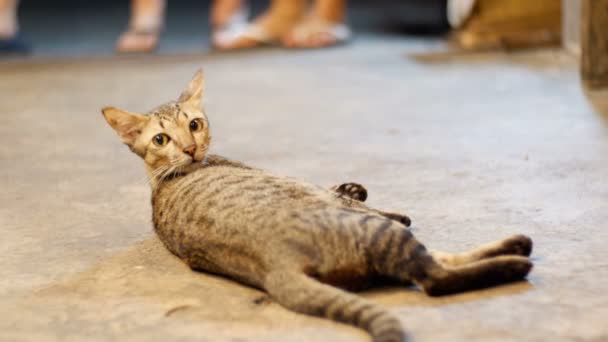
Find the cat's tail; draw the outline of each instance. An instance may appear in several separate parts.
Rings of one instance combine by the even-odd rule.
[[[266,278],[264,285],[265,289],[276,302],[289,309],[301,313],[328,318],[337,321],[353,325],[367,330],[371,335],[374,342],[401,342],[406,340],[405,333],[398,319],[383,308],[358,296],[328,285],[323,284],[303,273],[292,271],[276,271],[269,274]]]

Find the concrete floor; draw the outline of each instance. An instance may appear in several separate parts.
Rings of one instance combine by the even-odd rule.
[[[535,268],[527,282],[435,299],[406,288],[379,289],[362,294],[386,306],[399,316],[414,341],[548,341],[608,341],[608,181],[608,97],[599,93],[592,103],[580,88],[575,61],[555,51],[461,57],[434,64],[422,64],[403,56],[435,48],[437,43],[366,36],[348,46],[322,51],[285,52],[277,50],[206,56],[143,57],[0,64],[0,318],[0,341],[367,341],[362,331],[332,322],[291,313],[272,302],[254,303],[263,293],[218,277],[192,272],[160,246],[151,229],[149,195],[141,162],[122,145],[100,116],[100,107],[111,104],[141,112],[176,96],[198,66],[204,66],[207,76],[207,110],[212,121],[216,152],[280,173],[327,185],[350,180],[368,185],[371,205],[406,212],[414,219],[414,233],[431,247],[455,252],[516,233],[530,234],[535,242]]]

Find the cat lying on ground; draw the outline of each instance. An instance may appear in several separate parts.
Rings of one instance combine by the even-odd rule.
[[[359,184],[349,183],[326,189],[290,178],[275,175],[216,155],[208,154],[211,138],[207,115],[201,108],[203,92],[203,75],[199,70],[177,101],[164,104],[145,115],[133,113],[111,107],[102,110],[106,120],[128,147],[143,159],[151,185],[154,229],[166,247],[193,269],[223,275],[264,290],[278,303],[296,312],[325,317],[367,329],[375,342],[404,341],[405,335],[399,320],[380,306],[339,288],[352,288],[378,278],[390,278],[405,284],[415,284],[432,297],[523,279],[533,267],[529,257],[533,242],[526,236],[518,235],[480,247],[467,253],[451,254],[429,250],[417,240],[407,228],[411,220],[406,216],[370,208],[363,203],[368,192]]]

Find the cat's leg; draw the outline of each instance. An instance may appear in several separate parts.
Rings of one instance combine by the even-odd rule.
[[[434,250],[430,252],[433,257],[442,264],[449,266],[456,266],[463,265],[477,261],[502,255],[511,255],[528,256],[531,254],[533,244],[531,239],[524,235],[515,235],[506,239],[486,244],[479,247],[473,250],[463,253],[452,254]]]
[[[367,220],[363,226],[365,237],[364,241],[367,246],[371,264],[378,274],[398,279],[404,282],[412,282],[420,287],[427,293],[431,295],[439,295],[453,293],[505,283],[523,279],[528,274],[532,267],[532,263],[527,257],[516,255],[502,255],[453,267],[442,264],[440,260],[435,259],[425,246],[415,239],[409,230],[400,229],[390,222],[379,218],[370,218],[364,217],[361,221]]]
[[[343,204],[349,207],[359,209],[363,209],[367,211],[371,211],[385,217],[403,224],[408,227],[411,225],[411,219],[406,215],[378,210],[367,206],[362,203],[367,199],[367,191],[365,187],[357,183],[345,183],[331,187],[330,190],[336,193],[342,200]]]
[[[524,279],[533,267],[533,265],[529,258],[521,256],[509,255],[508,254],[469,263],[465,265],[453,267],[447,267],[442,265],[429,268],[424,276],[412,281],[419,286],[428,294],[432,296],[436,296],[456,293],[468,290],[478,289],[520,280]]]

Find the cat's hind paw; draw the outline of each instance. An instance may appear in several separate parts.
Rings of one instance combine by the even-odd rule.
[[[533,247],[533,243],[531,239],[527,236],[519,234],[521,235],[515,235],[506,239],[502,241],[500,249],[504,252],[501,254],[506,254],[526,256],[530,256]]]

